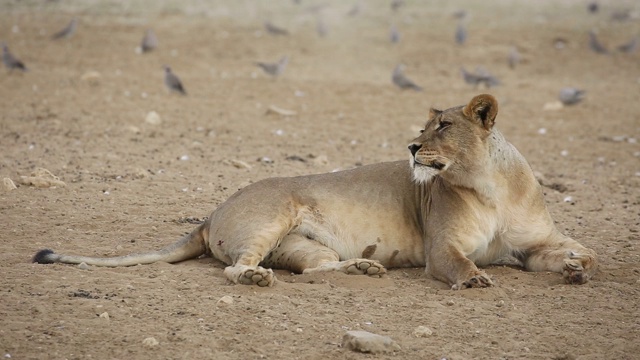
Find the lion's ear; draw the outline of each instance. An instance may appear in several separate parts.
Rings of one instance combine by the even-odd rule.
[[[494,125],[498,110],[498,104],[496,99],[492,95],[486,94],[482,94],[474,97],[463,109],[463,114],[470,119],[477,123],[485,129],[489,131]]]
[[[430,108],[429,113],[429,119],[433,119],[434,118],[440,114],[442,113],[442,111],[434,108]]]

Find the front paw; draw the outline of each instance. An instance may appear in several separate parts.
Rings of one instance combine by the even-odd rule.
[[[450,288],[453,290],[458,290],[470,288],[482,288],[494,286],[493,282],[489,276],[482,272],[479,273],[464,281],[459,281]]]
[[[564,259],[563,274],[566,283],[571,284],[584,284],[591,278],[596,269],[596,261],[594,256],[590,255],[580,254],[572,251],[568,258]]]

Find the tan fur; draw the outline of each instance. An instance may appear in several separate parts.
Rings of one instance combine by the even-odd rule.
[[[508,254],[515,256],[531,271],[552,271],[562,273],[568,283],[585,283],[596,271],[596,253],[557,231],[545,205],[541,189],[525,159],[494,127],[499,105],[491,95],[478,95],[466,105],[442,111],[432,109],[424,132],[409,145],[412,160],[375,164],[340,172],[299,177],[266,179],[240,190],[217,208],[206,222],[184,239],[160,251],[108,259],[59,255],[44,250],[33,259],[40,263],[57,262],[110,266],[124,266],[158,261],[177,262],[207,253],[228,264],[223,274],[234,283],[272,286],[276,281],[271,267],[302,273],[332,271],[373,276],[384,276],[386,267],[408,267],[425,266],[428,273],[456,289],[492,286],[493,280],[476,265],[487,265]]]

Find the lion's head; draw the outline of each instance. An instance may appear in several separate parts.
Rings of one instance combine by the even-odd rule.
[[[493,96],[486,94],[475,96],[466,106],[459,106],[442,111],[431,108],[429,118],[424,129],[419,136],[410,143],[408,147],[411,153],[410,163],[413,170],[414,179],[418,182],[426,182],[436,175],[453,180],[472,176],[485,165],[488,158],[488,151],[486,140],[491,133],[498,110],[498,105],[496,100]]]

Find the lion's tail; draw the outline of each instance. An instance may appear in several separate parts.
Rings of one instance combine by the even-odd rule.
[[[33,262],[41,264],[60,263],[75,264],[79,264],[83,262],[89,265],[109,267],[131,266],[141,264],[148,264],[161,261],[162,262],[174,263],[194,258],[206,253],[206,247],[205,234],[208,230],[209,221],[206,221],[193,231],[176,242],[160,250],[137,254],[133,254],[124,256],[107,258],[80,256],[56,254],[52,250],[46,249],[38,251],[33,258]]]

